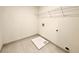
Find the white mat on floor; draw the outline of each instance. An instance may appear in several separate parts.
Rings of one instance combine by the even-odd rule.
[[[37,37],[37,38],[32,39],[32,41],[38,49],[40,49],[45,46],[45,45],[49,42],[41,37]]]

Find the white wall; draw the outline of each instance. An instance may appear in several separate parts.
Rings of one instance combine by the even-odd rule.
[[[3,42],[2,44],[2,42],[1,31],[0,34],[0,51],[2,47]]]
[[[1,6],[0,11],[0,51],[1,49],[3,44],[2,33],[3,28],[2,23],[2,14],[3,8]]]
[[[69,17],[65,17],[67,18],[62,18],[64,19],[59,21],[61,22],[59,22],[61,26],[59,26],[59,31],[57,35],[58,39],[58,41],[56,43],[62,47],[65,48],[66,47],[70,48],[70,52],[79,52],[79,35],[78,37],[79,33],[79,17],[71,17],[73,18]]]
[[[79,35],[78,37],[79,33],[79,15],[78,17],[79,13],[79,7],[62,7],[63,10],[63,14],[61,8],[61,7],[56,7],[58,6],[54,7],[40,7],[39,14],[40,15],[39,20],[40,20],[39,25],[39,34],[46,38],[57,45],[66,50],[65,47],[66,47],[70,48],[70,52],[79,52],[79,42],[78,44],[79,40]],[[45,25],[43,28],[42,23],[46,24]],[[60,30],[57,32],[56,29]]]
[[[2,13],[3,19],[2,18],[3,26],[3,32],[2,30],[3,36],[3,40],[4,38],[3,43],[7,43],[13,41],[21,39],[32,35],[37,34],[37,11],[36,7],[30,7],[26,6],[28,7],[3,7],[3,15]]]
[[[56,6],[58,7],[40,7],[39,14],[39,21],[40,19],[39,24],[39,34],[43,36],[49,40],[55,43],[56,41],[57,43],[57,35],[56,28],[58,28],[58,20],[62,18],[60,17],[61,18],[57,17],[50,17],[49,11],[55,10],[56,9],[60,9],[60,7]],[[45,25],[43,28],[42,23],[46,24]],[[52,12],[52,14],[53,14],[53,13]]]
[[[78,44],[79,40],[79,25],[78,27],[79,23],[79,16],[78,18],[79,12],[79,7],[75,9],[75,7],[62,7],[63,11],[64,14],[62,14],[61,8],[58,6],[54,7],[50,6],[52,7],[40,7],[39,12],[39,17],[37,17],[37,15],[38,11],[36,7],[0,7],[0,49],[3,43],[4,44],[12,41],[19,40],[19,39],[27,37],[38,33],[38,29],[39,30],[39,34],[43,36],[52,42],[56,44],[64,49],[66,48],[64,47],[68,47],[70,48],[70,52],[79,52],[79,42]],[[42,23],[46,24],[45,25],[43,28]],[[57,29],[60,31],[56,32],[56,30]],[[39,27],[37,26],[39,25]],[[39,24],[38,23],[39,21]]]

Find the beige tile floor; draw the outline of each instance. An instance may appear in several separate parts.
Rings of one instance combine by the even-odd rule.
[[[32,42],[31,39],[34,38],[38,37],[38,35],[33,36],[22,40],[21,40],[10,43],[4,46],[3,47],[1,51],[3,53],[65,53],[65,51],[64,51],[59,48],[55,46],[50,42],[45,46],[39,50],[38,50]]]

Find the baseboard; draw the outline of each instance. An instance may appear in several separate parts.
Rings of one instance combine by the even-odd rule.
[[[35,36],[39,35],[37,34],[36,34],[26,37],[13,41],[3,44],[1,49],[2,51],[3,46],[5,46],[12,43],[22,40]]]
[[[0,49],[0,54],[3,47],[3,44]]]
[[[36,34],[47,40],[57,47],[66,52],[67,53],[69,53],[69,51],[67,51],[54,43],[55,42],[52,42],[43,36],[39,34]]]
[[[50,42],[54,45],[67,53],[69,53],[69,52],[60,47],[49,40],[43,36],[39,34],[36,34],[32,35],[28,37],[22,38],[18,40],[12,41],[8,43],[3,44],[1,50],[0,49],[0,53],[4,45],[5,47],[7,45],[15,42],[18,41],[29,38],[35,36],[40,36]]]

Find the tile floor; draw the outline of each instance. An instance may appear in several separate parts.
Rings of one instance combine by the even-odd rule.
[[[65,53],[65,51],[64,51],[59,48],[55,46],[50,42],[45,46],[39,50],[37,49],[31,40],[32,39],[38,37],[38,35],[33,36],[22,40],[21,40],[10,43],[4,46],[3,47],[1,51],[1,53]]]

